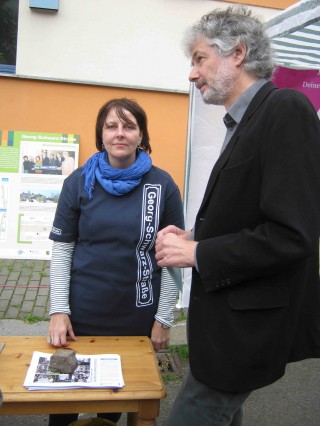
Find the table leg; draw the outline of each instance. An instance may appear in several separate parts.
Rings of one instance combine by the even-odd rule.
[[[127,413],[127,426],[155,426],[157,425],[156,420],[155,418],[151,419],[147,419],[139,417],[138,413],[134,413],[130,412],[131,413]]]
[[[154,419],[150,420],[140,419],[139,426],[156,426],[156,420]]]
[[[140,405],[138,413],[130,412],[127,416],[127,426],[156,426],[156,419],[159,415],[160,404],[160,400],[140,400]]]

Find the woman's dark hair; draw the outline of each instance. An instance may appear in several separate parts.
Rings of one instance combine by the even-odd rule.
[[[149,136],[147,126],[147,117],[145,111],[141,107],[136,101],[124,98],[120,98],[118,99],[112,99],[102,106],[98,114],[96,122],[96,146],[99,152],[103,151],[102,133],[106,118],[110,110],[114,109],[121,121],[128,123],[132,123],[130,119],[126,115],[124,110],[129,111],[135,118],[142,134],[142,140],[140,146],[140,148],[147,152],[149,155],[152,151],[149,141]]]

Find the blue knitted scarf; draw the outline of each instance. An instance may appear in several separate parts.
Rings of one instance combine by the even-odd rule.
[[[107,152],[100,152],[96,153],[88,159],[83,168],[82,175],[85,175],[85,183],[84,187],[87,192],[90,200],[92,198],[96,180],[97,179],[105,191],[113,195],[120,196],[129,192],[140,184],[143,175],[151,169],[152,165],[151,157],[144,150],[138,150],[138,154],[135,162],[129,167],[125,169],[115,169],[109,164]]]

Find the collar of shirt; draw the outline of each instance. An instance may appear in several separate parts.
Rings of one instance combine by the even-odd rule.
[[[259,79],[240,95],[238,98],[227,111],[227,112],[234,120],[237,124],[231,129],[234,131],[237,125],[241,120],[246,110],[253,98],[257,93],[263,85],[267,83],[267,79]]]
[[[267,83],[267,79],[259,79],[239,96],[237,100],[231,106],[227,111],[231,118],[235,121],[235,125],[227,130],[221,149],[220,154],[223,152],[235,132],[237,127],[244,115],[247,108],[254,97],[263,85]]]

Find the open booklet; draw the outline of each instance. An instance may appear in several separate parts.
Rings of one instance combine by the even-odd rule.
[[[90,388],[122,388],[124,385],[120,356],[117,354],[83,355],[75,354],[79,364],[75,371],[71,374],[62,374],[49,371],[50,358],[52,354],[44,353],[34,351],[31,362],[23,386],[30,390],[61,389]]]

